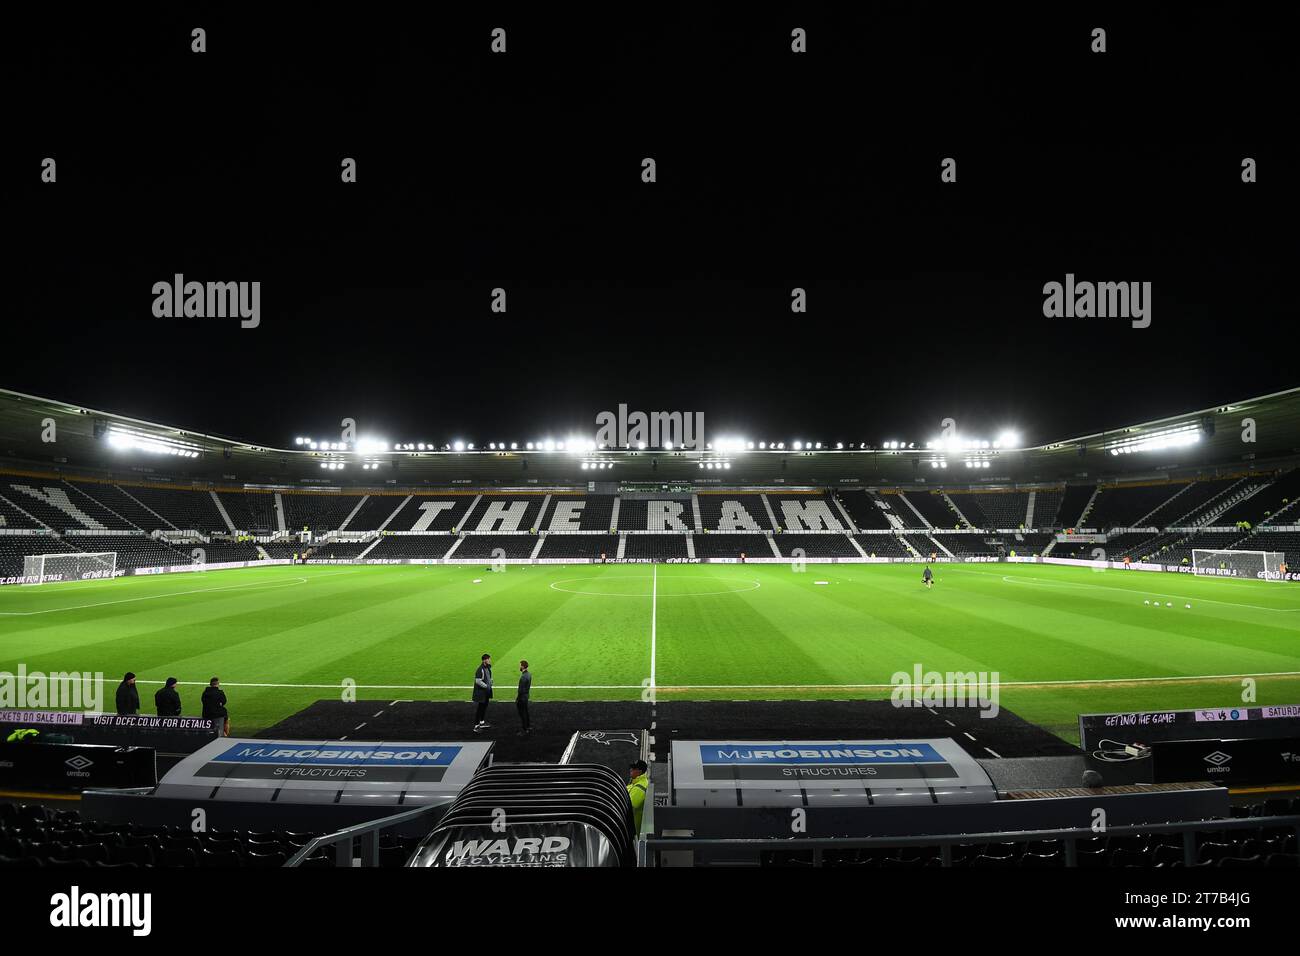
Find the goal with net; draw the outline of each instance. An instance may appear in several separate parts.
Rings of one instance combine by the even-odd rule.
[[[1193,569],[1195,574],[1254,578],[1264,580],[1280,580],[1287,556],[1283,552],[1232,550],[1193,549]]]
[[[24,583],[33,584],[104,579],[113,579],[116,575],[117,552],[93,553],[80,552],[65,554],[43,554],[24,556]]]

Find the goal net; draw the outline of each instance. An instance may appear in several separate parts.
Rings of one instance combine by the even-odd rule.
[[[67,554],[44,554],[24,556],[24,583],[32,584],[101,579],[111,579],[116,576],[117,552],[91,553],[80,552]]]
[[[1280,580],[1282,569],[1287,559],[1284,552],[1196,549],[1193,552],[1193,569],[1197,574],[1255,578],[1266,580]]]

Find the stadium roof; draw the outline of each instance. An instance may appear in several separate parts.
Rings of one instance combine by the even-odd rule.
[[[54,468],[218,483],[341,486],[576,485],[591,481],[688,482],[695,485],[898,484],[956,485],[1022,483],[1266,467],[1300,455],[1300,387],[1162,419],[1064,439],[1031,448],[946,450],[921,446],[892,449],[804,449],[725,451],[600,449],[587,451],[503,449],[387,451],[372,453],[285,448],[188,430],[7,390],[0,390],[0,460],[15,468]]]

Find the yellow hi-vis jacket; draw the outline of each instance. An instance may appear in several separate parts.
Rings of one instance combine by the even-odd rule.
[[[635,829],[639,833],[641,829],[644,807],[649,780],[647,774],[641,774],[630,783],[627,788],[634,812]]]

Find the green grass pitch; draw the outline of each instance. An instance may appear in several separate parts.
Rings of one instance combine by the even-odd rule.
[[[354,681],[361,699],[466,700],[480,653],[493,653],[500,699],[512,699],[517,660],[527,657],[534,672],[534,699],[639,699],[652,679],[659,699],[882,698],[898,671],[998,671],[1002,706],[1074,742],[1078,712],[1240,705],[1244,675],[1258,678],[1258,703],[1300,703],[1300,589],[1283,584],[1029,564],[936,565],[936,586],[927,592],[915,565],[812,565],[799,574],[786,565],[511,566],[504,574],[467,566],[334,566],[276,567],[0,589],[0,671],[102,671],[108,681],[106,702],[124,670],[137,672],[146,712],[151,712],[152,693],[167,675],[179,677],[186,714],[197,714],[201,687],[215,674],[228,692],[234,733],[252,733],[320,699],[339,699],[344,681]]]

